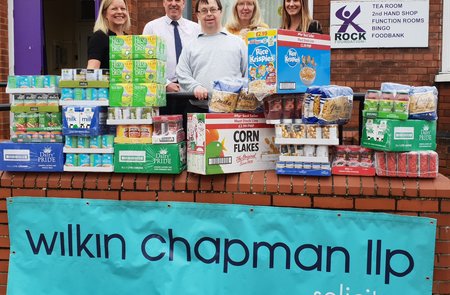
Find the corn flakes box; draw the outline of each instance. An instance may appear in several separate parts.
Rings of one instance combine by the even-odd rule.
[[[131,35],[123,35],[119,36],[110,36],[109,39],[110,56],[110,60],[117,60],[132,59],[132,50],[133,36]]]
[[[266,29],[268,30],[250,31],[247,36],[248,40],[248,70],[249,92],[265,94],[270,93],[298,93],[305,92],[308,87],[313,85],[317,86],[330,85],[330,36],[328,35],[301,32],[277,29]]]
[[[151,59],[156,59],[164,61],[166,60],[166,46],[164,40],[158,36],[154,35],[133,35],[132,50],[132,59],[136,60]]]
[[[187,128],[188,132],[187,159],[188,171],[203,175],[232,173],[249,171],[270,170],[274,170],[279,156],[278,148],[275,144],[275,131],[273,126],[265,123],[264,114],[234,113],[194,113],[188,115],[188,123]]]
[[[151,59],[149,60],[133,60],[133,83],[156,83],[165,84],[166,82],[165,66],[165,62],[158,60]]]

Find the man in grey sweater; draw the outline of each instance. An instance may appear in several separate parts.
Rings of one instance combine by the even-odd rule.
[[[221,19],[222,17],[222,6],[220,0],[198,0],[195,7],[198,18],[200,22],[202,33],[187,46],[182,51],[176,70],[178,81],[183,91],[192,92],[198,101],[191,101],[192,104],[203,107],[207,106],[208,92],[212,92],[212,85],[213,81],[225,78],[241,78],[247,76],[247,49],[243,40],[236,36],[222,31]]]

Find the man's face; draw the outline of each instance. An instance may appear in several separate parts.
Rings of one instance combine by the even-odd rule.
[[[163,0],[163,5],[165,9],[165,14],[166,12],[167,16],[173,20],[179,20],[182,15],[183,10],[185,6],[185,0]]]
[[[197,16],[200,21],[201,27],[203,32],[207,34],[211,34],[219,32],[222,29],[221,25],[222,13],[218,8],[216,1],[212,0],[209,0],[209,4],[200,3],[198,9]]]

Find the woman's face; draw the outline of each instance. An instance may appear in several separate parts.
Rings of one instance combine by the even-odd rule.
[[[106,10],[105,18],[107,19],[110,26],[114,26],[112,25],[118,26],[123,25],[127,22],[128,16],[128,12],[124,1],[122,0],[113,0],[111,4]]]
[[[249,22],[252,18],[255,6],[253,0],[238,0],[236,7],[238,15],[240,21],[244,21]]]
[[[294,16],[299,14],[301,10],[302,4],[302,0],[284,0],[285,6],[287,12],[290,16]]]

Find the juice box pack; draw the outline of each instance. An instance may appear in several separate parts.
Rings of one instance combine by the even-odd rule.
[[[122,106],[144,107],[149,106],[156,106],[158,107],[166,105],[166,93],[164,84],[150,83],[136,83],[132,84],[126,83],[120,83],[118,84],[110,84],[110,92],[109,105],[113,107]]]
[[[278,149],[275,144],[275,131],[272,125],[267,125],[263,114],[225,113],[209,113],[205,114],[195,113],[193,114],[188,114],[188,144],[187,153],[188,171],[199,174],[222,174],[249,171],[268,170],[275,169],[275,163],[279,156]]]
[[[411,151],[432,150],[436,150],[436,121],[414,120],[405,120],[407,121],[388,119],[366,119],[364,121],[362,130],[361,145],[365,147],[377,150],[402,152]]]
[[[165,62],[159,60],[151,59],[146,60],[110,60],[110,83],[156,83],[165,84]]]
[[[127,173],[146,173],[169,174],[179,174],[186,168],[186,142],[179,142],[181,143],[169,144],[159,144],[155,145],[151,144],[114,144],[114,172]]]
[[[308,33],[276,29],[268,29],[259,31],[252,31],[248,33],[248,70],[249,92],[256,93],[296,93],[305,92],[307,88],[312,85],[319,86],[330,84],[330,35]]]
[[[122,36],[110,36],[109,42],[110,46],[110,60],[137,59],[156,59],[166,61],[166,46],[163,40],[159,37],[155,35],[124,35]]]

